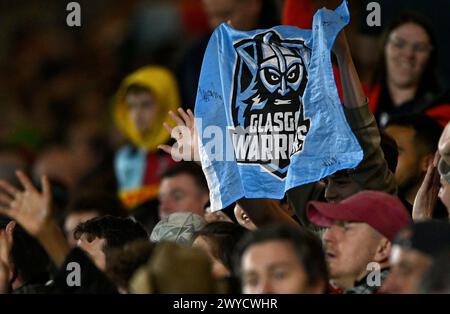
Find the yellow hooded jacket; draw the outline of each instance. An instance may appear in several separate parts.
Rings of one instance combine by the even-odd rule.
[[[157,196],[159,189],[159,179],[158,174],[165,170],[157,167],[167,168],[173,160],[157,162],[163,158],[156,155],[158,145],[163,144],[170,138],[170,134],[162,127],[163,121],[170,121],[168,111],[177,109],[180,105],[180,99],[176,80],[170,71],[160,66],[148,66],[137,70],[125,78],[115,96],[113,106],[113,119],[118,128],[139,150],[138,155],[133,157],[127,152],[127,148],[121,149],[116,155],[116,173],[119,183],[119,195],[121,199],[128,208],[132,208]],[[138,84],[149,88],[156,100],[157,107],[156,116],[146,134],[139,132],[129,115],[128,106],[125,100],[127,88],[133,84]],[[170,159],[170,156],[164,156],[164,159]],[[147,165],[151,159],[153,165]]]
[[[115,97],[113,112],[115,122],[118,127],[138,148],[153,152],[157,150],[157,146],[166,142],[170,137],[167,131],[162,127],[162,123],[169,120],[168,110],[175,111],[180,105],[180,99],[176,80],[170,71],[160,66],[149,66],[140,69],[132,73],[124,79]],[[125,94],[128,87],[133,84],[138,84],[149,88],[155,96],[158,107],[157,114],[155,121],[146,134],[141,134],[135,126],[129,116],[128,107],[125,101]]]

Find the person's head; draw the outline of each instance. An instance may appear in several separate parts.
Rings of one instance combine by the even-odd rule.
[[[96,217],[108,215],[119,217],[126,217],[126,211],[123,207],[120,201],[115,195],[111,195],[105,192],[96,191],[94,192],[83,192],[77,195],[70,201],[68,207],[67,205],[64,221],[64,230],[70,244],[76,246],[77,242],[74,237],[74,230],[79,224]]]
[[[398,147],[398,166],[395,173],[396,180],[400,188],[405,192],[419,186],[427,170],[428,165],[432,163],[442,129],[434,120],[427,116],[422,114],[407,114],[409,115],[394,116],[390,118],[384,130],[395,139]]]
[[[307,209],[307,215],[309,220],[316,225],[327,228],[323,236],[326,253],[326,257],[330,273],[330,277],[334,284],[342,288],[351,288],[355,281],[362,279],[367,273],[368,264],[374,262],[379,264],[381,268],[386,267],[388,263],[391,246],[391,242],[399,231],[410,223],[410,218],[408,212],[400,200],[396,197],[383,192],[369,191],[363,191],[337,204],[332,204],[314,201],[309,203]]]
[[[3,229],[7,232],[12,233],[13,239],[13,243],[11,251],[12,277],[10,281],[13,290],[28,284],[37,284],[44,285],[50,278],[49,274],[51,263],[49,256],[39,242],[33,237],[28,234],[19,224],[4,216],[0,216],[0,229]]]
[[[269,293],[325,293],[327,284],[328,274],[323,251],[320,240],[312,233],[305,229],[296,229],[282,225],[276,225],[258,229],[247,234],[238,245],[235,257],[235,269],[241,280],[242,292],[246,294]]]
[[[148,235],[144,228],[138,223],[129,218],[124,218],[107,215],[108,216],[97,217],[80,224],[76,228],[74,232],[74,236],[77,241],[77,245],[89,255],[100,270],[105,270],[107,262],[105,252],[112,249],[121,247],[128,243],[138,240],[148,239]]]
[[[129,116],[138,131],[144,134],[148,131],[156,116],[157,109],[156,100],[151,90],[147,87],[136,83],[137,84],[132,84],[127,88],[125,96],[125,101],[127,105],[128,109]]]
[[[202,216],[189,212],[175,212],[160,220],[153,229],[150,236],[150,240],[153,242],[175,242],[184,245],[191,245],[194,234],[206,225],[206,221]]]
[[[416,94],[420,94],[426,91],[436,91],[438,84],[436,75],[437,59],[437,43],[430,23],[423,17],[414,13],[406,12],[393,21],[386,30],[382,42],[382,49],[377,73],[375,79],[390,85],[392,84],[398,88],[417,88]]]
[[[211,259],[212,265],[213,276],[218,279],[231,276],[232,271],[233,255],[237,242],[243,237],[247,230],[240,225],[229,222],[211,222],[195,233],[193,237],[193,246],[203,249]]]
[[[127,292],[129,282],[136,270],[145,265],[151,256],[155,246],[155,244],[147,240],[137,240],[120,247],[107,251],[106,256],[108,263],[107,262],[105,272],[108,276],[123,292]]]
[[[158,66],[146,66],[136,70],[125,77],[122,81],[113,99],[113,105],[112,110],[113,120],[117,128],[136,148],[143,149],[149,152],[156,152],[158,146],[166,142],[170,139],[170,135],[162,126],[163,121],[170,121],[169,111],[175,111],[180,105],[180,101],[177,81],[173,73],[164,67]]]
[[[198,248],[189,247],[180,245],[173,242],[163,242],[157,244],[146,266],[141,267],[133,276],[130,282],[130,291],[133,293],[161,293],[172,293],[179,294],[183,293],[198,294],[213,293],[218,292],[215,280],[212,276],[211,265],[210,259],[204,251]]]
[[[204,209],[209,199],[209,192],[206,179],[200,166],[199,166],[193,162],[180,162],[162,174],[160,187],[159,198],[160,203],[159,208],[159,214],[160,218],[164,218],[174,212],[187,211],[203,216],[205,212]]]
[[[392,251],[390,259],[391,267],[391,271],[388,277],[384,283],[380,292],[385,293],[420,293],[420,284],[424,275],[431,266],[433,261],[442,253],[450,249],[450,223],[442,221],[431,220],[417,223],[416,223],[401,231],[393,243]]]
[[[352,178],[353,170],[340,170],[331,175],[326,178],[325,197],[328,203],[337,203],[361,191],[365,190],[365,187],[361,185]],[[387,164],[388,169],[393,173],[395,173],[397,166],[397,160],[398,156],[397,145],[390,135],[386,134],[384,131],[380,130],[380,146],[383,152],[384,158]]]

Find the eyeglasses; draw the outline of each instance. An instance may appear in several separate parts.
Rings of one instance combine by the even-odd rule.
[[[427,53],[431,52],[433,48],[431,45],[422,43],[409,43],[403,39],[394,37],[395,38],[390,38],[388,42],[390,44],[395,48],[399,50],[403,50],[409,47],[411,47],[413,52],[416,53]]]

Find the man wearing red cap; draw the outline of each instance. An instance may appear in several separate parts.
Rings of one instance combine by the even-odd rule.
[[[373,191],[362,191],[339,203],[334,204],[314,201],[309,203],[307,209],[307,215],[309,220],[316,225],[327,228],[323,236],[327,262],[330,274],[330,284],[344,293],[375,293],[389,273],[389,259],[391,248],[391,242],[399,231],[410,223],[410,217],[407,210],[397,197],[383,192]]]

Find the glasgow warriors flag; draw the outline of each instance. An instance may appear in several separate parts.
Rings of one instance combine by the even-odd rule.
[[[196,124],[199,136],[201,162],[209,184],[212,210],[219,210],[241,198],[283,198],[286,191],[299,185],[317,181],[339,170],[357,167],[364,154],[346,121],[335,84],[330,57],[330,50],[338,33],[349,21],[348,9],[345,2],[334,11],[322,9],[315,13],[312,30],[305,30],[290,26],[278,26],[271,29],[246,32],[236,30],[226,24],[220,25],[213,33],[204,56],[195,108]]]

